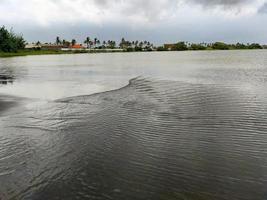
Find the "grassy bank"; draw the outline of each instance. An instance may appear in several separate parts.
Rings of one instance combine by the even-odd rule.
[[[91,53],[111,53],[130,52],[150,52],[148,51],[130,51],[126,50],[122,51],[119,51],[115,49],[108,49],[110,50],[102,49],[93,49],[89,50],[81,50],[71,51],[53,50],[21,50],[17,52],[1,52],[0,50],[0,58],[11,57],[21,56],[38,55],[48,55],[67,54],[72,54]],[[218,49],[207,48],[206,49],[198,50],[199,51],[215,51]],[[163,48],[162,49],[160,48],[155,51],[171,51]],[[195,51],[197,50],[188,49],[186,50],[181,50],[184,51]],[[233,48],[229,49],[226,50],[243,50],[241,49],[236,49]],[[242,49],[245,50],[249,50],[247,49]]]
[[[0,57],[10,57],[19,56],[36,55],[46,55],[61,54],[65,54],[78,53],[76,52],[65,51],[51,50],[21,50],[17,52],[0,52]],[[78,52],[81,53],[83,52]]]
[[[70,54],[87,53],[108,53],[123,52],[116,49],[92,49],[90,50],[79,50],[71,51],[53,50],[21,50],[17,52],[1,52],[0,50],[0,58],[7,57],[23,56],[34,55],[48,55],[65,54]]]

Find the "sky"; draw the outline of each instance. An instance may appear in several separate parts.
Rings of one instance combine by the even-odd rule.
[[[88,36],[92,38],[96,37],[102,40],[114,40],[118,41],[123,37],[128,40],[147,40],[157,44],[170,43],[179,41],[202,42],[209,42],[222,41],[230,43],[240,42],[247,43],[257,42],[263,44],[267,44],[267,0],[25,0],[0,0],[0,24],[12,29],[17,33],[21,33],[28,42],[54,42],[57,35],[63,39],[70,40],[75,37],[80,43]]]

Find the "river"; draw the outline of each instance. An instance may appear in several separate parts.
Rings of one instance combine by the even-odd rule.
[[[175,200],[231,200],[267,199],[267,50],[247,50],[245,51],[208,51],[90,54],[31,56],[0,59],[0,200],[13,199],[83,199],[146,200],[150,199]]]

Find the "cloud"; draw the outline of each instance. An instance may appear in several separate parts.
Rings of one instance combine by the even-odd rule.
[[[261,13],[267,13],[267,2],[263,4],[262,7],[259,8],[258,12]]]
[[[0,0],[0,17],[3,22],[9,22],[13,23],[20,22],[26,22],[35,23],[44,26],[46,26],[56,22],[65,22],[76,23],[80,21],[83,21],[101,25],[101,24],[113,22],[118,23],[124,22],[137,24],[152,23],[163,18],[163,17],[167,15],[177,1],[178,0],[157,0],[157,2],[150,0],[137,0],[133,1],[119,0],[60,0],[56,1],[52,0],[29,0],[25,1],[17,0]]]
[[[219,5],[228,7],[228,6],[232,7],[230,6],[238,6],[243,5],[245,4],[254,2],[256,0],[189,0],[192,2],[200,4],[206,6],[214,6]]]
[[[200,5],[204,8],[221,7],[224,9],[238,9],[239,13],[244,10],[249,10],[252,12],[259,9],[258,6],[264,0],[156,0],[82,0],[29,0],[25,1],[17,0],[0,0],[0,18],[3,23],[31,23],[46,26],[55,23],[67,22],[72,24],[82,22],[86,22],[101,25],[105,23],[122,23],[134,26],[142,26],[152,25],[159,22],[179,15],[179,14],[184,7],[189,6]],[[192,15],[195,13],[188,13],[188,15]]]
[[[186,1],[194,5],[199,5],[207,11],[208,10],[213,10],[216,12],[220,12],[220,15],[225,16],[230,16],[228,15],[237,17],[239,16],[252,15],[257,14],[259,9],[266,1],[267,0],[188,0]]]
[[[147,35],[155,40],[160,40],[167,38],[171,35],[172,38],[183,39],[190,36],[191,40],[194,34],[197,41],[200,37],[204,40],[207,30],[215,30],[218,26],[229,39],[232,33],[234,39],[239,36],[237,34],[238,30],[234,28],[242,21],[250,19],[248,26],[255,24],[253,20],[258,21],[263,21],[264,16],[259,14],[259,12],[266,12],[266,7],[267,0],[29,0],[25,1],[19,0],[0,0],[0,26],[5,25],[25,34],[29,40],[32,38],[37,39],[42,36],[45,39],[54,38],[55,34],[63,35],[80,38],[89,33],[98,34],[103,37],[110,35],[114,38],[130,35],[134,40],[134,37],[144,38]],[[232,26],[232,31],[227,27],[230,23]],[[254,30],[261,29],[260,24]],[[80,31],[80,35],[76,34]],[[211,37],[211,32],[208,36]]]

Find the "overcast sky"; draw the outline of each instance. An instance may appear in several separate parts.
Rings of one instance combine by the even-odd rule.
[[[267,0],[24,0],[0,0],[0,25],[4,25],[9,28],[13,27],[14,31],[22,33],[28,41],[54,41],[56,36],[67,39],[75,38],[81,42],[87,35],[92,38],[97,37],[102,40],[119,40],[122,36],[129,40],[148,40],[157,44],[161,44],[167,42],[174,42],[182,40],[186,41],[199,42],[223,41],[228,42],[252,42],[267,43]]]

